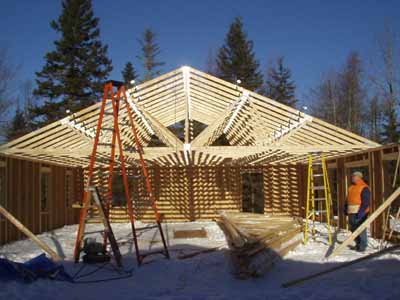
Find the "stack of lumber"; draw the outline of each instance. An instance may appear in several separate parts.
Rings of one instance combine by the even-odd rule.
[[[217,222],[224,232],[230,249],[230,255],[234,274],[238,277],[243,279],[251,277],[258,277],[266,273],[273,265],[274,261],[282,257],[295,248],[302,240],[302,220],[298,218],[287,217],[283,216],[271,216],[259,214],[231,212],[220,212]]]

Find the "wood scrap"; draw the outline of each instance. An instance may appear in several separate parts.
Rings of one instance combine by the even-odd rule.
[[[199,229],[181,230],[174,230],[173,234],[175,239],[179,239],[198,238],[207,238],[207,231],[203,228]]]
[[[186,259],[194,257],[198,255],[203,254],[214,252],[221,248],[220,246],[211,248],[205,249],[203,249],[198,251],[194,251],[190,253],[184,254],[182,254],[176,257],[179,259]]]
[[[238,278],[245,279],[251,277],[259,277],[266,273],[273,265],[274,261],[282,257],[302,242],[302,220],[298,218],[279,216],[271,216],[259,214],[230,212],[220,212],[217,222],[224,232],[230,249],[230,255],[234,273]]]

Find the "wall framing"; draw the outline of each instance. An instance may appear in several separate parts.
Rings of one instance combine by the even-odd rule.
[[[5,208],[12,214],[30,230],[35,234],[61,227],[67,225],[76,223],[78,216],[78,211],[74,210],[67,210],[65,206],[65,200],[64,193],[60,193],[64,188],[64,180],[66,169],[67,168],[50,164],[46,164],[46,172],[51,172],[51,185],[50,190],[51,196],[51,200],[48,213],[43,214],[40,209],[40,181],[41,163],[1,156],[0,159],[6,180],[6,195]],[[0,217],[0,244],[6,243],[24,238],[23,234],[15,228],[12,224]],[[73,178],[78,182],[82,172],[80,169],[73,169]],[[76,188],[75,199],[81,196],[82,187],[76,183]]]

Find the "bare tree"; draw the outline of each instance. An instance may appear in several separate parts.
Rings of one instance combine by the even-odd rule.
[[[14,80],[16,74],[17,68],[10,63],[10,59],[6,48],[2,47],[0,50],[0,121],[5,121],[5,116],[9,108],[13,101],[12,81]]]
[[[217,76],[218,72],[217,57],[217,50],[210,48],[208,52],[205,64],[205,72],[212,75]]]
[[[360,57],[356,52],[349,53],[349,55],[343,67],[338,71],[331,71],[328,75],[323,77],[317,87],[311,90],[311,97],[312,102],[310,106],[314,115],[323,119],[335,125],[359,134],[366,134],[368,126],[368,108],[367,95],[364,82],[365,80]]]
[[[339,106],[338,91],[338,74],[332,71],[328,74],[323,76],[320,83],[315,88],[311,89],[310,95],[311,103],[311,108],[313,115],[335,125],[339,125],[338,106]]]
[[[379,101],[379,106],[383,109],[382,140],[384,142],[398,142],[400,137],[397,108],[399,104],[400,76],[399,72],[400,64],[400,49],[399,45],[400,41],[399,37],[390,25],[386,24],[384,29],[377,39],[378,51],[378,56],[373,63],[373,70],[370,76],[370,80],[373,85],[374,89]]]
[[[339,122],[342,127],[358,134],[362,134],[365,128],[365,121],[364,117],[366,113],[367,107],[366,96],[367,96],[363,82],[364,80],[362,65],[360,57],[357,52],[351,52],[348,57],[345,65],[343,69],[339,74],[338,90],[339,94],[339,115],[341,119]]]
[[[7,126],[5,130],[5,135],[8,141],[19,137],[30,132],[34,129],[34,114],[32,114],[32,110],[35,106],[36,97],[34,95],[33,90],[34,90],[32,82],[29,80],[27,80],[21,84],[19,89],[20,91],[17,99],[15,102],[15,111],[13,116]]]
[[[369,123],[368,130],[368,134],[369,138],[377,142],[381,141],[383,111],[382,106],[381,108],[379,97],[375,94],[370,100],[369,105],[368,114],[366,117]]]

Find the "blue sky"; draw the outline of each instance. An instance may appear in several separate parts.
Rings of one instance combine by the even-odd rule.
[[[173,1],[93,0],[95,14],[100,18],[101,37],[103,41],[109,45],[109,55],[113,62],[114,69],[112,79],[121,79],[120,71],[129,59],[139,68],[136,56],[139,52],[139,46],[137,40],[144,28],[149,27],[159,34],[159,44],[162,50],[161,59],[167,63],[162,70],[166,72],[183,65],[189,65],[203,70],[209,49],[217,49],[223,42],[230,23],[236,15],[242,16],[249,38],[254,41],[255,51],[264,71],[268,62],[281,55],[285,57],[287,65],[292,69],[294,79],[298,87],[297,97],[304,100],[308,91],[318,80],[324,72],[342,65],[350,51],[358,50],[367,64],[375,49],[374,43],[377,35],[383,29],[383,25],[386,21],[390,22],[397,32],[400,32],[400,1],[374,1],[370,0],[336,1],[224,1],[210,0],[196,1]],[[3,0],[0,16],[0,45],[6,45],[13,61],[21,66],[18,75],[18,80],[34,79],[34,72],[40,70],[44,62],[43,58],[46,52],[53,48],[53,41],[57,37],[49,25],[50,20],[57,18],[61,10],[61,0]]]

